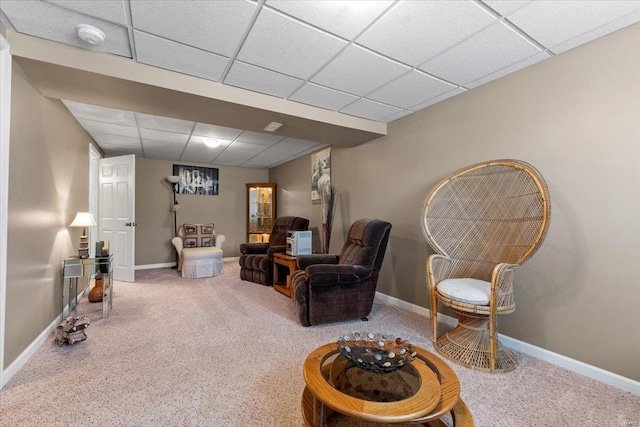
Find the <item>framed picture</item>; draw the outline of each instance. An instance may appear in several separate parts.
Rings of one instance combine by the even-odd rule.
[[[179,181],[176,185],[176,193],[181,194],[210,195],[218,195],[218,168],[213,168],[199,167],[193,166],[179,165],[173,164],[173,175],[181,177]]]
[[[311,196],[312,204],[320,204],[321,200],[320,193],[320,189],[325,185],[330,185],[331,181],[331,162],[330,147],[311,154]]]

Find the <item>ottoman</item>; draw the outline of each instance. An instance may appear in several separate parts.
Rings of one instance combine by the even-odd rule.
[[[223,251],[216,247],[197,247],[193,248],[183,248],[181,253],[182,259],[182,277],[187,278],[196,278],[211,277],[219,275],[223,273],[223,264],[222,257]]]

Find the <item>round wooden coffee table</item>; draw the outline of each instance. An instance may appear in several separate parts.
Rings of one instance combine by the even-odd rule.
[[[455,426],[462,427],[470,427],[474,425],[472,417],[464,402],[459,398],[460,386],[457,376],[450,367],[435,355],[419,347],[414,347],[418,353],[414,362],[393,373],[387,374],[374,374],[356,367],[340,354],[334,342],[315,349],[305,360],[303,371],[306,385],[302,398],[302,415],[307,426],[326,426],[328,418],[334,411],[352,418],[381,423],[413,423],[434,426],[444,425],[438,420],[450,412]]]

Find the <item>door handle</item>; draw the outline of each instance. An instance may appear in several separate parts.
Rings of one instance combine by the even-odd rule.
[[[133,227],[137,226],[137,223],[135,222],[129,222],[124,224],[126,225],[124,226]]]

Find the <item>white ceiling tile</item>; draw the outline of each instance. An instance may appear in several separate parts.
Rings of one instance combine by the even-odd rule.
[[[332,33],[350,40],[360,33],[394,2],[392,1],[320,1],[316,0],[296,1],[287,0],[283,1],[277,0],[268,0],[266,4],[313,25]]]
[[[417,70],[413,70],[379,89],[369,94],[366,98],[381,102],[390,105],[402,108],[407,108],[435,97],[456,88],[456,86],[439,80]]]
[[[184,148],[181,144],[171,144],[163,143],[158,141],[143,139],[142,142],[144,152],[146,157],[154,158],[159,159],[176,159],[180,158]]]
[[[304,79],[308,78],[319,68],[339,52],[348,43],[333,36],[322,32],[305,24],[267,9],[263,9],[241,49],[237,58],[242,61],[285,74]]]
[[[287,147],[275,145],[268,148],[260,154],[263,155],[270,155],[287,157],[298,153],[305,150],[303,149],[298,149],[291,147]]]
[[[267,167],[273,164],[281,161],[287,158],[289,156],[284,156],[264,154],[261,153],[259,156],[254,157],[250,159],[241,166],[246,167]]]
[[[276,144],[276,146],[285,147],[299,148],[302,150],[307,150],[320,144],[318,142],[298,139],[292,138],[286,138]]]
[[[399,112],[401,109],[364,99],[361,99],[340,110],[344,113],[377,121],[392,114]]]
[[[549,47],[555,46],[640,9],[640,1],[617,1],[609,0],[573,1],[566,0],[562,1],[534,1],[511,15],[509,20],[544,46]]]
[[[363,96],[387,82],[410,70],[410,68],[389,60],[357,46],[351,45],[312,79],[313,82],[348,93]]]
[[[232,140],[238,137],[243,131],[243,130],[208,124],[201,123],[197,123],[192,135],[195,135]]]
[[[89,0],[46,0],[49,2],[65,8],[73,10],[94,17],[112,22],[123,26],[127,25],[126,15],[124,1],[122,0],[101,1]]]
[[[466,89],[462,88],[458,88],[451,91],[419,104],[411,107],[410,109],[413,111],[417,111],[427,107],[438,103],[455,96],[460,94],[466,92]]]
[[[540,52],[532,56],[523,60],[508,66],[493,73],[487,75],[477,80],[466,83],[465,87],[469,89],[475,88],[509,74],[549,58],[548,54],[544,52]]]
[[[72,114],[78,119],[86,119],[100,121],[129,126],[136,126],[136,121],[134,112],[109,108],[87,104],[66,100],[62,100],[62,101]]]
[[[138,137],[138,129],[135,127],[122,125],[106,122],[101,122],[93,120],[85,119],[80,119],[79,122],[88,132],[117,135],[123,136],[134,137]]]
[[[219,81],[227,65],[229,58],[165,39],[137,31],[134,31],[134,35],[137,58],[138,62],[181,73],[214,81]]]
[[[263,145],[249,143],[245,142],[235,141],[226,148],[228,149],[224,152],[231,151],[235,152],[237,151],[251,153],[256,154],[264,151],[267,147]]]
[[[234,151],[226,150],[213,160],[215,164],[227,164],[231,163],[235,164],[239,164],[248,160],[255,156],[256,153],[249,152],[243,151]]]
[[[110,53],[131,58],[128,32],[125,27],[114,24],[78,13],[46,2],[4,0],[0,3],[2,10],[7,16],[17,31],[66,44],[91,50]],[[78,23],[88,24],[96,27],[103,31],[106,35],[104,43],[100,45],[92,45],[81,40],[77,35],[76,27]]]
[[[140,136],[144,139],[149,140],[153,140],[157,142],[162,142],[182,144],[184,145],[187,141],[190,134],[169,132],[149,129],[140,128]]]
[[[153,130],[159,130],[178,133],[190,134],[195,122],[159,116],[139,113],[137,115],[138,123],[138,127]]]
[[[380,120],[386,123],[389,123],[411,114],[413,113],[413,111],[407,110],[403,110],[401,111],[393,114],[382,119]]]
[[[134,154],[139,156],[143,156],[144,154],[141,147],[139,142],[137,147],[131,146],[124,146],[116,144],[100,143],[99,145],[105,154],[113,155],[126,154]]]
[[[459,85],[475,80],[534,55],[541,50],[501,23],[493,25],[422,65],[420,69],[438,77]]]
[[[575,37],[557,45],[549,47],[551,51],[556,54],[559,54],[603,36],[636,23],[640,22],[640,10],[603,25],[599,27]]]
[[[198,1],[130,0],[131,11],[134,28],[227,57],[231,56],[240,43],[257,5],[247,1]]]
[[[489,7],[503,16],[507,16],[514,12],[523,7],[533,0],[482,0],[482,2],[489,6]]]
[[[359,97],[311,83],[307,83],[296,91],[289,99],[295,101],[315,106],[332,110],[338,110],[353,102],[359,98]]]
[[[140,148],[141,145],[140,138],[108,134],[92,133],[92,136],[96,143],[97,143],[102,147],[103,144],[114,146],[118,146],[122,148]]]
[[[270,146],[284,139],[284,137],[270,133],[263,133],[259,132],[245,131],[237,138],[238,141]]]
[[[356,42],[380,53],[410,65],[416,66],[457,43],[495,21],[491,15],[472,2],[466,1],[404,1],[396,4],[393,9],[363,35],[358,38]]]
[[[250,90],[284,98],[288,96],[299,86],[304,82],[296,78],[291,77],[262,68],[236,61],[235,61],[224,81],[224,83]]]
[[[190,143],[182,154],[180,161],[198,163],[211,163],[224,149],[213,149],[206,147],[192,147]]]

